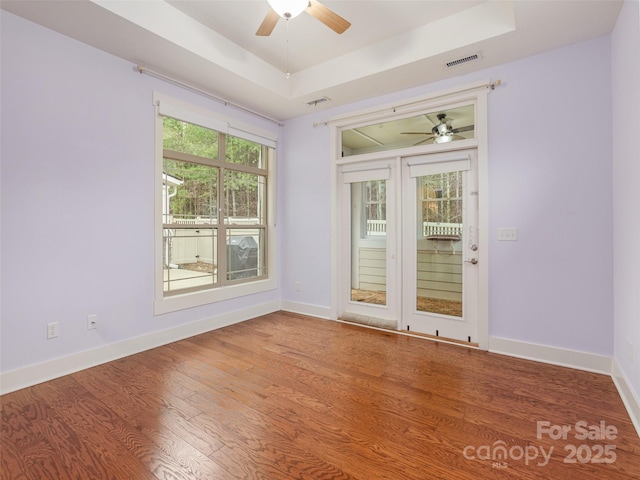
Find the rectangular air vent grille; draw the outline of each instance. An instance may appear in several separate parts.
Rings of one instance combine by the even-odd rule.
[[[446,63],[445,64],[446,68],[450,68],[466,63],[479,60],[480,58],[479,54],[474,54],[462,58],[450,61]]]
[[[315,106],[318,104],[329,101],[331,99],[325,96],[308,102],[306,103],[311,106]]]

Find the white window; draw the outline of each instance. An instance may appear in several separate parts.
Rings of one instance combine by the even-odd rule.
[[[157,115],[156,130],[156,187],[157,195],[156,228],[156,295],[155,310],[158,314],[259,292],[275,288],[273,236],[273,177],[275,157],[275,140],[272,135],[170,99],[156,96]]]

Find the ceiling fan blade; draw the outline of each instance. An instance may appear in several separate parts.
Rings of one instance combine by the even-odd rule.
[[[404,134],[419,135],[432,135],[432,132],[400,132],[400,134]]]
[[[339,34],[341,34],[351,26],[351,23],[322,4],[317,0],[310,0],[306,12]]]
[[[456,133],[470,131],[474,130],[474,125],[468,125],[468,126],[452,129],[452,133]]]
[[[419,142],[413,144],[413,146],[416,146],[429,142],[433,143],[434,138],[435,137],[431,136],[427,138],[422,140]]]
[[[262,23],[256,32],[256,36],[269,36],[274,29],[280,17],[273,9],[269,9],[269,10],[264,19]]]
[[[439,121],[434,121],[429,115],[425,114],[425,118],[435,127],[436,126],[441,122]]]

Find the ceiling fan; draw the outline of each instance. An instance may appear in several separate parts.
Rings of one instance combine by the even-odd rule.
[[[256,33],[257,36],[269,36],[272,32],[280,18],[288,20],[297,16],[304,11],[318,20],[339,34],[341,34],[349,28],[352,24],[325,6],[317,0],[267,0],[270,9]]]
[[[453,119],[446,117],[446,113],[441,113],[437,115],[439,123],[432,128],[431,132],[401,132],[401,134],[416,135],[427,135],[427,138],[415,144],[418,145],[431,141],[434,143],[445,143],[450,141],[463,139],[465,137],[456,134],[463,132],[474,130],[474,125],[470,125],[453,129]]]

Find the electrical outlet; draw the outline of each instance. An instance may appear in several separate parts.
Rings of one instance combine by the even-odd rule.
[[[97,327],[98,318],[97,315],[93,314],[92,315],[88,315],[87,320],[87,329],[96,329]]]
[[[633,362],[633,356],[634,358],[633,351],[633,344],[631,340],[632,339],[626,338],[626,343],[625,347],[627,360],[630,362]]]
[[[47,338],[50,339],[55,338],[59,336],[59,323],[57,322],[51,322],[47,324]]]
[[[296,286],[296,290],[297,292],[301,292],[302,290],[302,286],[300,281],[297,281],[295,285]]]

